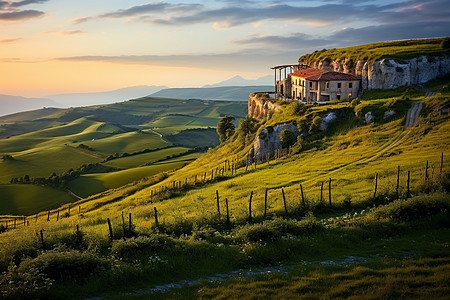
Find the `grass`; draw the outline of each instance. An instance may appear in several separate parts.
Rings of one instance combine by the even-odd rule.
[[[30,215],[36,212],[44,211],[56,208],[67,203],[74,202],[75,198],[64,191],[56,190],[51,188],[31,185],[7,184],[0,184],[0,209],[3,214],[12,215]]]
[[[83,175],[69,183],[70,190],[82,197],[86,197],[111,189],[120,187],[134,181],[137,181],[143,178],[152,176],[156,174],[180,168],[200,155],[198,154],[191,154],[193,155],[182,156],[173,160],[169,159],[152,165],[140,167],[131,167],[124,170],[114,172],[89,174]]]
[[[375,61],[384,58],[404,59],[411,58],[421,55],[426,55],[431,56],[445,54],[449,54],[449,49],[445,49],[441,47],[441,42],[446,38],[436,38],[432,39],[423,39],[387,42],[375,43],[357,46],[335,49],[328,49],[318,50],[312,53],[304,55],[299,58],[299,62],[317,62],[327,60],[332,61],[342,59],[346,59],[355,63],[360,60],[363,61]]]

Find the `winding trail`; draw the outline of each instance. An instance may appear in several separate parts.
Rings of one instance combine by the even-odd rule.
[[[149,296],[155,293],[166,293],[172,290],[195,285],[202,282],[223,282],[229,279],[236,278],[241,278],[245,279],[260,275],[279,274],[286,274],[298,267],[304,265],[314,265],[318,266],[323,265],[345,266],[346,265],[362,263],[373,259],[362,257],[348,256],[344,258],[337,260],[311,261],[301,261],[300,263],[287,265],[282,264],[260,268],[235,270],[227,273],[217,273],[213,275],[189,280],[183,280],[173,283],[155,285],[130,292],[120,293],[124,296]],[[101,300],[105,298],[102,295],[97,297],[86,298],[83,300]]]
[[[81,197],[72,192],[73,191],[67,190],[68,193],[73,196],[79,200],[82,200],[85,199]]]
[[[152,129],[150,129],[148,130],[157,135],[158,135],[163,142],[170,144],[170,142],[166,141],[163,137],[163,135],[159,133]]]

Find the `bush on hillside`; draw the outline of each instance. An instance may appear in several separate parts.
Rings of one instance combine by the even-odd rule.
[[[135,238],[131,238],[126,240],[115,240],[111,249],[111,253],[116,256],[122,258],[129,258],[136,257],[147,254],[167,249],[175,246],[173,239],[166,235],[160,234],[155,234],[148,236],[140,236]]]
[[[442,213],[450,214],[450,201],[447,194],[434,194],[432,195],[422,195],[406,200],[397,200],[389,204],[377,207],[373,212],[368,214],[366,218],[378,220],[385,219],[399,221],[405,221],[417,219],[423,217],[427,217]]]
[[[258,224],[248,225],[243,226],[236,229],[234,235],[234,239],[239,242],[273,242],[278,240],[283,236],[288,235],[303,236],[313,234],[323,229],[323,225],[314,218],[312,217],[307,217],[300,221],[294,220],[286,220],[282,218],[276,218],[272,220],[268,220]]]
[[[297,139],[295,134],[289,130],[285,129],[283,130],[282,130],[279,137],[280,139],[281,144],[283,148],[288,148],[296,143]]]
[[[89,275],[99,273],[109,268],[109,264],[107,260],[99,257],[95,254],[90,252],[83,252],[75,250],[65,251],[52,250],[44,253],[33,259],[26,259],[19,265],[19,271],[23,274],[30,273],[34,270],[38,270],[39,272],[44,274],[51,279],[82,279]]]

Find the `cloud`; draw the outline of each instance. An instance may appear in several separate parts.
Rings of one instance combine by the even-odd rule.
[[[327,36],[316,37],[303,33],[296,33],[285,36],[271,35],[250,35],[245,38],[233,41],[235,44],[248,46],[261,51],[265,48],[267,52],[271,49],[287,49],[296,50],[300,53],[302,51],[311,51],[324,48],[345,47],[355,45],[392,40],[412,39],[450,36],[450,21],[446,22],[427,22],[405,23],[398,23],[367,26],[359,28],[354,28],[350,27],[337,30]]]
[[[74,24],[80,24],[88,21],[94,18],[92,17],[81,17],[79,18],[73,19],[72,22]]]
[[[0,21],[13,21],[24,20],[39,17],[45,14],[44,12],[36,10],[21,10],[17,8],[20,7],[32,4],[37,4],[46,2],[49,0],[25,0],[16,2],[6,1],[0,1]]]
[[[74,62],[101,62],[123,64],[158,66],[173,67],[181,67],[202,69],[219,70],[217,69],[232,71],[243,70],[247,70],[251,69],[258,72],[265,72],[269,71],[271,66],[280,63],[280,57],[273,55],[273,53],[268,54],[252,52],[241,52],[226,54],[180,55],[170,55],[166,56],[150,55],[146,55],[98,56],[81,56],[56,58],[57,61]],[[282,59],[292,60],[296,61],[298,57],[297,53],[288,57],[283,56]]]
[[[20,38],[12,38],[10,39],[6,39],[0,40],[0,44],[7,44],[16,42],[22,39]]]
[[[108,18],[114,18],[129,17],[147,14],[162,13],[160,14],[173,13],[183,13],[195,11],[200,9],[204,6],[200,4],[172,4],[165,2],[159,2],[157,3],[150,3],[119,10],[101,15],[99,17]]]
[[[29,19],[39,17],[45,14],[43,12],[35,10],[25,10],[23,11],[4,12],[0,12],[0,21],[13,21]]]
[[[42,34],[52,34],[65,36],[69,36],[74,35],[83,34],[84,32],[80,30],[69,30],[67,31],[50,31],[42,32]]]
[[[19,7],[31,4],[37,4],[46,2],[49,0],[22,0],[24,1],[12,2],[11,3],[11,7]]]

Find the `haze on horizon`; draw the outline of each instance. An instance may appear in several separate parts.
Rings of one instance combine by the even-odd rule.
[[[450,4],[448,0],[412,1],[380,0],[259,1],[243,0],[211,1],[205,2],[194,0],[176,1],[84,0],[74,1],[52,0],[31,0],[9,1],[0,0],[0,94],[5,94],[36,97],[52,94],[111,90],[135,85],[163,85],[171,87],[197,87],[222,81],[237,75],[252,79],[271,74],[270,67],[277,64],[295,63],[300,55],[317,49],[340,47],[390,40],[450,36]]]

